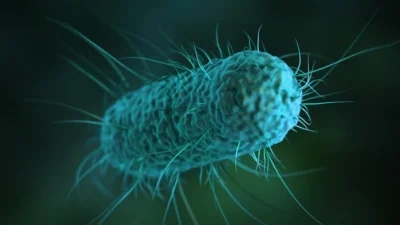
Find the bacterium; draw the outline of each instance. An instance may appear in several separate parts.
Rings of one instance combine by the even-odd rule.
[[[187,171],[194,169],[199,170],[199,180],[201,184],[209,184],[217,206],[225,222],[229,225],[229,219],[225,214],[216,194],[215,186],[219,185],[241,210],[261,224],[266,224],[245,208],[229,189],[223,180],[226,162],[230,162],[236,167],[258,176],[273,177],[279,178],[289,193],[297,203],[316,223],[321,224],[296,198],[284,181],[283,176],[294,176],[315,171],[302,171],[291,174],[281,174],[278,169],[279,161],[272,150],[273,146],[283,141],[289,131],[299,129],[308,131],[311,119],[308,109],[309,106],[343,102],[334,101],[328,102],[314,101],[333,94],[320,95],[317,91],[318,86],[338,64],[357,55],[392,46],[398,42],[367,49],[348,56],[348,53],[372,19],[372,17],[340,59],[335,62],[316,69],[307,59],[307,71],[301,69],[302,59],[306,56],[308,60],[311,53],[303,53],[296,42],[298,52],[279,57],[267,53],[260,40],[261,26],[254,42],[248,35],[249,44],[243,50],[235,53],[230,45],[224,51],[218,39],[218,26],[216,33],[217,54],[210,53],[194,44],[190,50],[173,45],[179,54],[183,56],[191,66],[186,66],[176,61],[168,60],[164,62],[140,56],[130,58],[172,67],[177,73],[153,80],[134,71],[68,24],[48,19],[73,33],[93,47],[115,70],[123,84],[127,82],[120,70],[125,70],[144,81],[144,85],[136,90],[127,91],[119,96],[106,84],[68,58],[64,59],[69,63],[99,85],[105,92],[116,98],[115,102],[106,109],[102,117],[90,113],[82,109],[57,102],[45,101],[78,111],[92,118],[94,120],[70,120],[62,122],[94,124],[100,126],[99,147],[86,157],[78,169],[73,190],[79,185],[81,181],[96,169],[111,167],[123,176],[124,191],[101,215],[91,222],[100,225],[127,196],[143,192],[166,200],[167,204],[162,225],[166,223],[167,214],[172,208],[176,212],[178,223],[182,224],[179,214],[176,197],[181,196],[193,223],[199,224],[194,213],[187,201],[182,187],[181,176]],[[287,65],[283,59],[294,56],[298,57],[298,65],[294,67]],[[255,169],[247,165],[240,158],[245,155],[249,155],[254,159]],[[328,70],[321,78],[315,79],[313,73]],[[110,79],[111,84],[116,83]]]

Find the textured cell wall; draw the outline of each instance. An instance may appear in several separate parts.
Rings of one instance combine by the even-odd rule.
[[[103,119],[104,124],[101,130],[101,146],[106,155],[111,155],[109,162],[115,167],[136,176],[144,176],[158,178],[166,167],[166,176],[178,171],[183,172],[193,168],[197,168],[226,159],[234,159],[261,149],[270,147],[282,141],[290,129],[296,125],[299,117],[302,92],[292,70],[284,61],[267,53],[255,50],[240,52],[222,59],[216,59],[190,72],[185,72],[171,76],[161,81],[156,81],[146,85],[135,91],[127,93],[107,110]]]

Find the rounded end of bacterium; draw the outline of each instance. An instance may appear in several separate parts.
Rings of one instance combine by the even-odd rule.
[[[281,142],[289,131],[297,124],[301,110],[302,96],[302,91],[297,81],[293,70],[282,60],[265,52],[253,51],[243,51],[232,56],[236,66],[233,71],[227,77],[229,81],[229,86],[235,87],[237,91],[234,95],[234,100],[237,105],[233,112],[240,114],[240,121],[236,123],[239,130],[247,135],[254,134],[254,138],[261,142],[267,142],[271,145]]]

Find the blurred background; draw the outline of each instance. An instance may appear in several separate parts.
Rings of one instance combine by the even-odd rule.
[[[79,192],[74,192],[69,200],[65,199],[73,183],[76,170],[82,160],[96,145],[97,128],[92,126],[69,124],[53,125],[52,121],[67,119],[88,119],[77,113],[63,108],[45,104],[21,102],[25,98],[40,98],[67,103],[101,115],[108,103],[104,99],[104,91],[91,81],[58,57],[57,54],[69,54],[60,44],[68,45],[81,53],[115,80],[115,72],[97,53],[80,39],[44,18],[48,16],[70,24],[116,57],[138,55],[124,39],[106,23],[118,25],[152,43],[167,55],[172,45],[158,30],[163,31],[173,42],[187,47],[191,42],[208,51],[217,51],[214,45],[216,24],[220,24],[220,39],[222,43],[230,42],[236,51],[240,51],[248,43],[243,31],[256,38],[258,26],[263,25],[261,38],[268,52],[278,56],[297,51],[295,43],[297,38],[302,51],[318,53],[334,60],[340,58],[376,10],[381,9],[350,52],[354,52],[399,40],[398,7],[388,1],[367,0],[285,1],[201,0],[156,1],[116,0],[112,1],[76,0],[39,1],[16,2],[2,6],[0,40],[1,86],[3,106],[1,128],[3,193],[5,198],[1,224],[32,224],[85,225],[102,212],[114,199],[103,194],[91,180],[83,181]],[[299,200],[312,214],[326,225],[394,225],[396,166],[396,138],[398,97],[400,44],[393,47],[359,56],[340,64],[320,87],[320,94],[352,88],[351,90],[326,100],[353,100],[355,103],[309,107],[313,122],[311,129],[319,131],[319,134],[302,131],[288,134],[288,141],[275,146],[274,150],[289,172],[323,166],[327,166],[328,170],[310,175],[286,179],[288,185]],[[226,183],[245,207],[267,224],[316,225],[294,202],[279,180],[267,180],[229,168],[231,176],[246,189],[247,194],[227,178]],[[133,225],[160,225],[167,203],[142,196],[129,196],[114,212],[104,224]],[[187,174],[184,186],[188,199],[201,224],[226,224],[218,210],[209,187],[200,187],[195,171]],[[219,199],[231,225],[258,224],[239,209],[222,190],[218,189]],[[147,58],[166,59],[149,45],[133,37],[132,42]],[[120,190],[119,181],[106,176],[102,181],[117,197]],[[143,73],[148,72],[138,61],[126,61],[127,65]],[[172,71],[160,66],[152,66],[152,73],[159,76]],[[179,202],[183,224],[192,224],[184,207]],[[175,211],[170,211],[167,224],[176,224]],[[132,89],[142,85],[141,81],[130,79]],[[290,65],[297,66],[297,57],[287,60]],[[324,65],[326,61],[317,58],[316,67]],[[268,207],[259,199],[273,206]]]

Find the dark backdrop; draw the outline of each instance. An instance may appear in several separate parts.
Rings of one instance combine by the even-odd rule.
[[[99,18],[126,28],[142,36],[165,51],[171,46],[157,29],[163,30],[174,42],[186,44],[193,41],[205,50],[213,49],[215,25],[220,22],[221,41],[229,40],[238,51],[247,43],[242,31],[246,29],[254,38],[259,25],[263,25],[262,38],[269,52],[277,56],[296,51],[294,39],[298,40],[303,51],[315,52],[334,59],[339,58],[378,7],[379,13],[354,47],[353,52],[400,39],[398,7],[389,1],[330,0],[326,1],[235,1],[220,0],[136,1],[132,0],[100,1],[55,0],[47,1],[2,3],[0,44],[1,80],[1,153],[2,191],[4,195],[2,224],[85,224],[101,212],[110,200],[103,196],[90,182],[84,183],[81,195],[75,194],[70,201],[64,201],[74,178],[74,172],[82,159],[91,149],[83,144],[90,137],[95,137],[97,130],[91,126],[73,125],[52,125],[52,121],[66,119],[83,118],[79,114],[53,106],[20,102],[26,98],[35,97],[64,102],[101,114],[104,108],[103,91],[56,56],[66,50],[58,45],[63,42],[77,49],[110,75],[111,70],[98,55],[79,39],[43,18],[49,16],[71,24],[116,56],[134,55],[127,44]],[[394,47],[362,55],[341,64],[327,79],[329,86],[321,86],[321,93],[352,88],[353,89],[328,100],[354,100],[354,103],[314,107],[310,109],[313,120],[312,128],[321,132],[317,134],[302,132],[289,134],[290,144],[284,143],[276,147],[276,151],[290,171],[318,166],[329,166],[330,170],[305,177],[288,179],[288,183],[299,198],[312,213],[326,224],[377,225],[396,224],[395,184],[398,177],[396,170],[398,103],[400,45]],[[275,211],[258,203],[235,188],[243,204],[269,224],[314,224],[293,202],[278,181],[266,182],[243,173],[234,176],[251,192],[279,209]],[[106,224],[159,224],[165,206],[158,201],[151,201],[140,197],[129,199],[117,209]],[[215,208],[209,188],[197,186],[194,177],[187,185],[187,194],[202,224],[224,224]],[[221,195],[221,201],[232,224],[256,224],[242,213],[226,196]],[[143,54],[151,58],[161,57],[156,51],[135,39]],[[154,66],[153,74],[166,74],[165,68]],[[182,218],[187,221],[187,212],[181,207]],[[140,81],[130,80],[133,86],[138,87]],[[130,66],[136,67],[136,62],[128,62]],[[322,66],[324,61],[318,60],[317,65]],[[289,62],[295,65],[296,58]],[[111,189],[119,190],[111,185]]]

